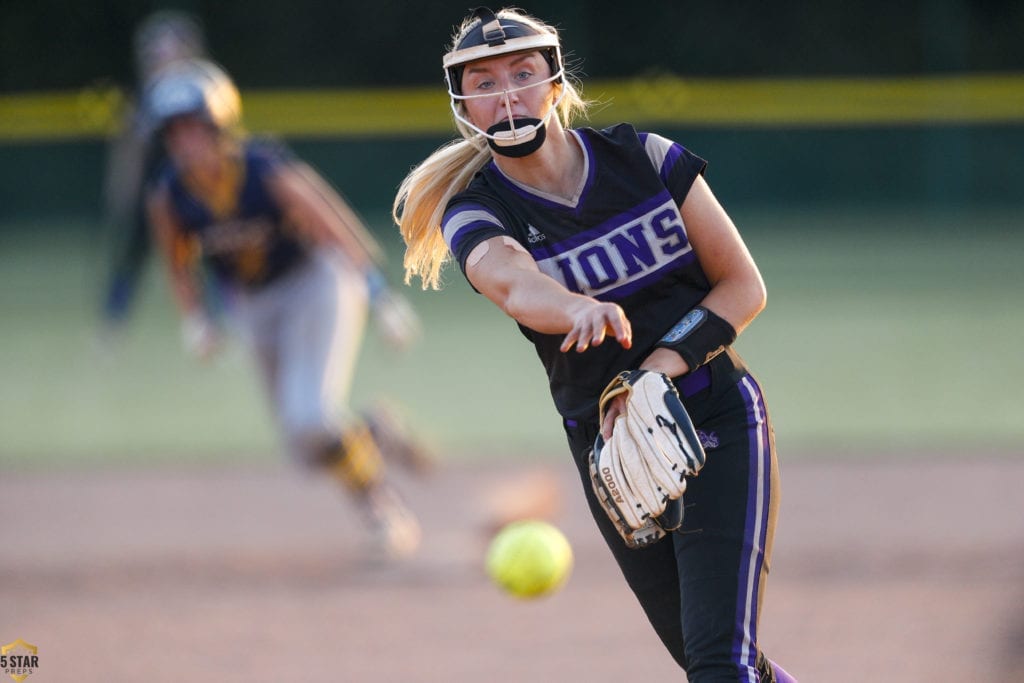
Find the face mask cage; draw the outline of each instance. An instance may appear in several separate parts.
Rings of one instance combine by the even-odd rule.
[[[542,119],[530,118],[513,119],[511,95],[527,89],[562,82],[564,72],[558,36],[555,32],[537,28],[517,18],[507,17],[498,18],[488,7],[478,7],[474,13],[479,22],[467,31],[451,52],[444,55],[443,64],[451,108],[457,121],[484,138],[496,149],[505,148],[509,153],[511,148],[533,140],[542,141],[544,126],[558,107],[564,94],[564,88],[560,89],[559,95]],[[552,75],[538,82],[517,88],[507,88],[500,92],[464,96],[461,89],[461,78],[467,64],[484,59],[514,53],[532,52],[539,51],[549,66]],[[468,121],[459,103],[486,97],[502,97],[508,120],[484,130]]]
[[[499,146],[509,146],[527,142],[535,137],[540,127],[544,126],[556,110],[564,94],[564,88],[560,90],[558,96],[542,119],[514,119],[512,111],[511,95],[536,87],[562,82],[564,74],[559,50],[557,46],[553,48],[555,56],[554,62],[559,68],[549,77],[522,87],[505,89],[499,92],[470,95],[460,94],[453,85],[455,75],[452,68],[446,69],[446,82],[450,99],[450,104],[454,117],[460,122],[479,135]],[[508,125],[503,127],[509,130],[497,130],[493,127],[485,131],[468,120],[461,110],[460,103],[470,100],[488,98],[501,97],[507,113]],[[458,72],[461,78],[461,68]]]

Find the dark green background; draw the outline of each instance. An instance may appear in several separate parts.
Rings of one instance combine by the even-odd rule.
[[[561,28],[566,49],[580,61],[588,77],[614,77],[663,72],[692,76],[833,75],[877,75],[977,71],[1018,71],[1024,69],[1024,4],[1014,0],[937,0],[841,2],[776,1],[695,2],[596,0],[536,0],[519,5]],[[3,0],[0,4],[0,92],[79,87],[105,78],[127,85],[132,77],[129,55],[132,28],[153,9],[175,7],[192,11],[204,24],[212,50],[244,87],[392,85],[441,82],[440,54],[471,2],[389,0],[325,2],[314,0],[234,0],[166,2],[127,0]]]

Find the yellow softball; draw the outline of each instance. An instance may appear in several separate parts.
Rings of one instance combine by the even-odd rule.
[[[509,524],[500,530],[491,541],[486,558],[486,570],[492,580],[511,595],[521,598],[535,598],[554,592],[564,584],[570,575],[573,563],[573,552],[568,540],[558,528],[542,520],[520,520]]]

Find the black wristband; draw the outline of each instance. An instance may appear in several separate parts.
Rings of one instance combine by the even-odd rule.
[[[687,363],[691,372],[710,361],[736,340],[737,334],[729,322],[703,306],[697,306],[689,312],[672,327],[655,346],[675,350]]]

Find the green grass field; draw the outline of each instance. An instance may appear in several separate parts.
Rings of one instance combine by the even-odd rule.
[[[765,385],[781,451],[803,457],[905,453],[917,455],[957,452],[1019,454],[1024,448],[1024,395],[1016,385],[1024,376],[1020,340],[1024,335],[1024,313],[1019,300],[1024,291],[1024,230],[1018,211],[831,210],[737,210],[733,214],[765,276],[770,305],[736,344]],[[258,383],[243,349],[232,345],[213,365],[199,366],[184,355],[161,271],[153,267],[136,317],[116,346],[102,349],[96,344],[96,316],[101,259],[99,228],[82,222],[5,224],[0,243],[0,464],[19,465],[275,457],[275,439]],[[411,353],[398,357],[383,349],[371,332],[365,344],[353,397],[357,406],[381,394],[402,402],[413,425],[427,433],[451,457],[521,456],[539,458],[562,456],[564,443],[539,362],[512,322],[468,287],[454,268],[442,293],[407,292],[424,317],[426,337]],[[388,241],[396,277],[400,258],[397,241]],[[372,217],[381,232],[389,229],[383,217]]]

